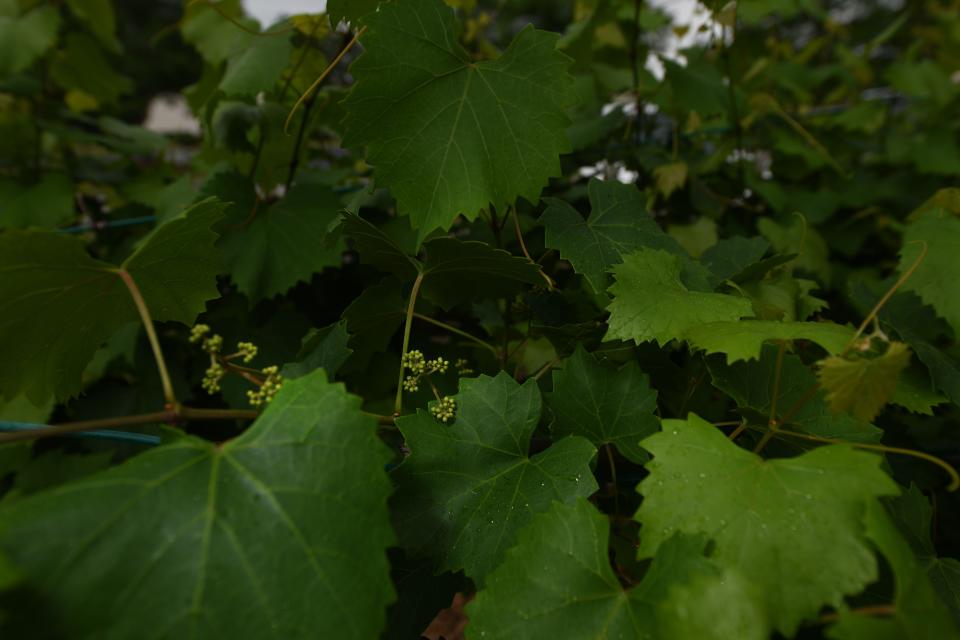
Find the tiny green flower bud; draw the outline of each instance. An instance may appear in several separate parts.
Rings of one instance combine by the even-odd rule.
[[[200,342],[211,330],[209,326],[205,324],[198,324],[192,328],[190,333],[189,342],[193,344]]]

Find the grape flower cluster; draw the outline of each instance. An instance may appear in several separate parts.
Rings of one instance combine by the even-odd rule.
[[[430,409],[430,413],[440,422],[447,423],[455,417],[456,411],[456,402],[453,397],[441,396],[435,385],[430,380],[430,376],[446,374],[450,369],[452,363],[441,357],[428,360],[420,350],[411,350],[404,354],[401,362],[402,366],[407,373],[402,382],[402,390],[413,393],[419,390],[421,383],[425,382],[430,385],[437,401]],[[469,375],[473,373],[467,360],[460,358],[454,365],[459,375]]]
[[[247,396],[252,406],[259,407],[269,404],[283,385],[284,380],[277,366],[268,366],[261,370],[251,369],[234,364],[238,360],[246,364],[252,363],[258,353],[258,348],[253,342],[238,341],[235,353],[222,354],[224,340],[220,335],[212,333],[210,327],[205,324],[198,324],[191,329],[189,340],[191,344],[200,344],[203,351],[210,356],[210,365],[206,370],[201,386],[208,394],[215,394],[221,390],[221,382],[228,373],[234,373],[257,385],[257,389],[248,391]]]

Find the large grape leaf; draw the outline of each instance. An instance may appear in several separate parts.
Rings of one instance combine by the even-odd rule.
[[[445,426],[423,410],[396,421],[412,453],[394,473],[397,490],[395,497],[395,523],[402,545],[416,554],[435,557],[439,570],[464,570],[469,577],[480,583],[513,543],[517,531],[530,520],[533,514],[547,509],[553,500],[569,501],[577,496],[588,496],[598,488],[588,465],[597,450],[585,439],[573,436],[555,442],[550,448],[530,458],[530,439],[541,415],[540,391],[532,379],[521,386],[503,371],[494,378],[461,379],[455,423]]]
[[[641,524],[640,557],[651,557],[674,532],[706,535],[715,541],[712,557],[721,566],[734,568],[760,589],[771,624],[786,636],[792,635],[802,621],[816,614],[825,605],[840,606],[845,595],[857,593],[878,577],[876,557],[864,538],[862,521],[867,503],[882,495],[897,495],[898,487],[880,468],[882,458],[839,445],[826,446],[789,459],[766,460],[739,447],[709,423],[692,414],[688,420],[664,420],[664,430],[642,442],[655,457],[646,465],[651,474],[638,485],[644,499],[636,517]]]
[[[932,639],[957,640],[960,636],[960,630],[954,623],[948,610],[938,596],[928,576],[927,568],[918,560],[906,539],[897,529],[883,506],[875,502],[868,505],[866,516],[866,535],[884,556],[893,570],[895,589],[895,600],[891,615],[881,617],[858,614],[854,611],[846,610],[841,612],[839,619],[828,631],[828,637],[838,640],[921,640]]]
[[[37,589],[53,603],[73,637],[128,638],[146,635],[156,638],[319,637],[369,639],[379,635],[391,594],[386,548],[394,541],[386,511],[390,486],[383,467],[390,455],[376,437],[376,421],[360,412],[361,401],[317,372],[287,384],[256,423],[243,436],[221,445],[185,435],[93,477],[27,498],[0,509],[0,545]]]
[[[629,362],[620,368],[600,362],[579,345],[563,368],[553,371],[553,392],[544,396],[553,416],[550,428],[554,436],[577,435],[585,437],[596,445],[613,444],[626,458],[639,463],[649,458],[638,443],[658,429],[659,421],[655,413],[657,406],[657,392],[650,387],[648,377],[635,362]]]
[[[539,514],[519,533],[517,545],[507,552],[505,560],[490,576],[487,583],[467,609],[470,620],[468,637],[508,640],[555,638],[592,638],[597,640],[678,638],[760,640],[767,637],[765,619],[745,583],[730,572],[724,574],[703,556],[705,539],[694,536],[675,536],[661,545],[651,567],[639,585],[625,590],[611,568],[608,554],[609,520],[585,500],[579,499],[570,505],[555,503],[549,511]],[[694,635],[678,635],[678,626],[688,630],[699,622],[701,632]],[[678,587],[685,598],[683,602],[671,602]]]
[[[368,30],[362,39],[365,51],[350,68],[357,81],[344,103],[347,112],[343,142],[346,147],[365,147],[377,181],[392,190],[400,212],[409,215],[421,241],[435,228],[447,229],[460,213],[471,219],[491,204],[502,210],[521,197],[535,203],[549,178],[560,174],[559,155],[569,149],[566,131],[569,121],[566,110],[573,97],[573,78],[566,72],[571,60],[556,49],[558,35],[527,28],[521,31],[507,50],[494,60],[475,63],[459,44],[459,24],[452,10],[440,0],[405,0],[383,4],[363,21]]]
[[[222,271],[221,259],[213,244],[218,236],[210,229],[222,217],[223,205],[212,199],[194,205],[185,215],[158,228],[120,267],[90,258],[77,238],[46,232],[11,231],[0,234],[0,349],[7,365],[0,370],[0,392],[8,398],[24,394],[37,406],[54,396],[62,400],[80,391],[82,372],[102,342],[110,338],[122,325],[140,320],[120,273],[125,270],[138,286],[154,319],[192,323],[209,299],[217,297],[216,275]]]
[[[905,231],[900,266],[901,272],[909,269],[925,249],[926,253],[922,263],[905,283],[905,288],[916,292],[924,302],[932,306],[953,328],[956,333],[960,335],[960,299],[956,294],[956,284],[960,276],[960,217],[942,209],[931,209],[914,218]]]
[[[545,200],[548,205],[540,220],[545,228],[545,245],[558,250],[562,258],[569,261],[577,272],[583,275],[595,292],[601,293],[607,289],[611,267],[622,262],[623,256],[644,247],[662,249],[679,255],[683,252],[677,242],[663,231],[646,210],[646,196],[633,186],[617,182],[592,179],[588,186],[591,213],[586,219],[566,201],[550,198]]]
[[[634,340],[639,343],[654,340],[662,346],[675,339],[681,339],[691,330],[705,323],[736,320],[753,313],[749,299],[716,293],[690,290],[681,279],[682,257],[656,249],[644,248],[624,257],[623,263],[614,267],[615,283],[609,288],[615,299],[608,307],[610,314],[606,339]]]
[[[724,353],[729,363],[759,358],[765,341],[780,341],[807,340],[817,343],[829,353],[834,354],[843,351],[856,332],[850,327],[829,322],[785,322],[749,319],[735,322],[715,322],[693,327],[684,335],[694,348],[703,349],[707,354]]]
[[[879,442],[883,432],[873,425],[860,421],[845,413],[834,415],[826,401],[825,392],[819,390],[812,396],[808,395],[817,384],[817,379],[813,371],[795,355],[785,354],[781,364],[781,380],[777,402],[778,418],[783,419],[786,412],[793,410],[787,424],[817,436],[862,442]],[[725,365],[719,358],[709,358],[707,362],[713,384],[736,402],[742,413],[759,424],[766,425],[773,399],[773,391],[777,361],[777,348],[767,345],[758,361],[740,362]]]
[[[237,173],[225,173],[213,177],[204,188],[204,192],[234,202],[220,227],[222,235],[217,245],[222,251],[232,277],[239,289],[254,302],[285,293],[299,282],[306,281],[326,267],[340,265],[342,252],[336,241],[335,228],[339,219],[339,198],[329,186],[310,179],[299,180],[280,201],[272,205],[256,202],[251,181]]]

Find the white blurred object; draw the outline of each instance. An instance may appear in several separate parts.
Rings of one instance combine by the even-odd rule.
[[[262,27],[267,27],[273,24],[282,17],[306,13],[313,14],[325,11],[326,5],[326,0],[243,0],[243,4],[247,13],[259,21]]]
[[[143,126],[148,130],[163,134],[183,134],[197,136],[201,136],[201,128],[200,123],[192,114],[186,101],[182,96],[175,94],[158,95],[150,102]]]

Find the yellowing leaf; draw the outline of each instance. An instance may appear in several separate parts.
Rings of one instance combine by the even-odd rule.
[[[909,365],[911,354],[909,347],[904,343],[892,342],[884,354],[875,358],[848,358],[837,356],[830,357],[820,362],[819,378],[821,384],[827,391],[827,399],[834,413],[847,412],[866,422],[872,421],[884,406],[893,397],[901,372]]]
[[[683,187],[686,182],[688,174],[688,168],[686,163],[680,162],[662,165],[654,169],[654,176],[657,188],[664,198],[669,198],[673,192]]]

